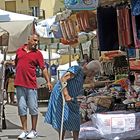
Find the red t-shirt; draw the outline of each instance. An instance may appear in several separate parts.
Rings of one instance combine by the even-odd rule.
[[[39,50],[33,51],[27,53],[24,49],[26,45],[25,45],[21,47],[17,50],[16,55],[16,61],[15,59],[16,65],[16,73],[14,85],[16,86],[20,86],[28,88],[35,89],[37,88],[36,75],[36,67],[39,66],[42,71],[45,67],[45,65],[43,57],[40,51]]]

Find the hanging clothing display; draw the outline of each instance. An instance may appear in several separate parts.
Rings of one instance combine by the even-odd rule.
[[[64,4],[67,9],[74,10],[95,10],[98,6],[99,0],[64,0]]]
[[[131,48],[128,49],[128,52],[129,58],[135,58],[136,56],[136,49],[131,47]]]
[[[65,20],[60,21],[60,26],[62,33],[63,37],[61,39],[61,43],[65,44],[66,45],[72,45],[78,43],[78,35],[76,23],[75,21],[77,20],[75,18],[77,17],[74,15],[72,16],[71,16]]]
[[[76,21],[80,32],[87,32],[95,30],[97,27],[96,21],[97,23],[96,18],[96,14],[94,12],[90,11],[81,11],[77,13],[76,14]]]
[[[50,66],[50,70],[51,76],[53,76],[57,75],[57,69],[58,65],[53,64]]]
[[[98,7],[97,10],[97,15],[98,33],[99,41],[100,51],[106,51],[117,50],[119,49],[118,36],[117,18],[117,13],[115,8],[113,7]]]
[[[133,34],[135,46],[135,48],[140,48],[140,23],[139,25],[140,21],[140,16],[132,16],[132,22]]]
[[[59,39],[63,37],[62,32],[60,26],[60,22],[57,22],[53,23],[53,25],[51,27],[52,32],[53,30],[53,34],[55,38]]]
[[[119,45],[122,46],[128,46],[132,43],[131,32],[130,16],[130,10],[128,8],[118,7],[117,10],[117,17],[118,27],[118,31]]]
[[[134,16],[140,15],[140,0],[131,0],[132,14]]]

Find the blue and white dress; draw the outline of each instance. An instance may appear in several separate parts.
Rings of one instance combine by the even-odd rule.
[[[67,81],[67,88],[70,96],[74,98],[74,100],[70,102],[66,102],[64,108],[64,115],[63,130],[74,131],[79,131],[80,129],[80,115],[79,106],[76,97],[82,93],[84,78],[84,74],[81,67],[79,66],[73,66],[66,70],[74,74],[75,76],[71,79]],[[45,122],[51,124],[54,129],[60,130],[61,126],[62,111],[62,107],[63,103],[61,89],[61,83],[59,80],[55,85],[52,91],[49,102],[48,107],[48,109],[45,116]]]

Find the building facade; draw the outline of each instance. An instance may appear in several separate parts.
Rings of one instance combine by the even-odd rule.
[[[54,15],[58,12],[62,11],[64,8],[63,0],[1,0],[0,9],[1,9],[14,12],[24,14],[35,16],[36,16],[42,19],[45,19]]]

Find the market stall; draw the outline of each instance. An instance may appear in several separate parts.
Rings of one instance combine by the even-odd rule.
[[[15,52],[20,45],[24,44],[27,40],[28,36],[33,32],[34,22],[36,19],[37,21],[37,17],[21,14],[16,13],[3,10],[0,9],[0,27],[8,31],[9,33],[8,50],[8,52]]]
[[[69,45],[71,49],[72,48],[76,48],[81,41],[80,34],[86,41],[94,38],[94,36],[89,34],[94,32],[92,31],[97,29],[97,41],[98,49],[101,55],[100,61],[104,64],[102,65],[104,72],[103,76],[97,75],[94,80],[95,84],[93,88],[84,89],[84,95],[81,97],[79,97],[79,101],[81,109],[81,116],[82,122],[86,120],[86,124],[82,124],[80,134],[80,139],[94,139],[94,136],[89,138],[90,134],[94,134],[96,131],[90,131],[89,127],[97,130],[96,135],[98,131],[98,133],[101,138],[110,139],[117,139],[126,138],[126,134],[131,133],[131,135],[138,137],[137,132],[139,132],[139,126],[136,125],[139,118],[139,112],[135,112],[139,110],[139,95],[140,89],[134,84],[134,80],[130,75],[132,68],[131,62],[129,62],[129,56],[128,51],[131,47],[135,48],[139,48],[138,37],[138,33],[136,34],[136,27],[140,27],[135,25],[136,19],[132,15],[131,8],[131,4],[129,0],[117,0],[100,0],[98,1],[93,0],[89,1],[64,1],[66,8],[70,10],[61,14],[59,13],[51,28],[51,34],[53,31],[54,38],[48,41],[51,42],[60,42],[65,45]],[[101,131],[101,127],[104,125],[102,121],[100,123],[100,116],[107,118],[104,121],[106,126]],[[102,83],[102,81],[106,81],[101,85],[95,86],[98,82]],[[106,117],[103,113],[110,114]],[[110,132],[104,133],[104,129],[105,130]],[[115,124],[121,122],[121,125]],[[128,135],[127,137],[131,138],[132,136]],[[58,72],[61,71],[59,66]],[[82,132],[87,129],[86,133]],[[93,115],[95,119],[91,119]],[[96,127],[93,127],[93,123],[94,123]],[[92,123],[87,122],[90,120]],[[116,118],[114,120],[111,118]],[[127,111],[125,115],[125,111]],[[139,81],[139,75],[138,78]]]
[[[0,56],[0,67],[1,71],[0,76],[0,87],[1,85],[0,94],[0,131],[2,131],[2,129],[6,128],[5,120],[4,105],[4,96],[6,96],[5,83],[5,78],[6,72],[4,62],[5,64],[5,60],[10,60],[10,56],[6,54],[8,53],[15,52],[17,49],[18,48],[27,41],[28,36],[32,33],[33,33],[34,22],[37,18],[35,17],[22,14],[20,14],[3,10],[0,9],[0,47],[1,51]]]
[[[96,37],[96,36],[95,32],[92,31],[87,33],[85,32],[79,32],[77,35],[77,41],[71,44],[65,44],[62,40],[64,41],[62,35],[62,31],[59,24],[62,20],[63,19],[67,20],[67,19],[71,14],[71,10],[67,10],[60,13],[59,13],[56,15],[40,22],[38,22],[35,28],[37,33],[40,35],[40,47],[41,45],[41,44],[45,44],[47,46],[44,50],[46,57],[48,57],[48,62],[49,66],[51,66],[51,63],[53,59],[51,57],[53,54],[52,49],[55,49],[58,53],[59,51],[58,45],[60,48],[61,44],[63,44],[65,51],[66,49],[68,50],[66,54],[70,55],[69,56],[69,67],[72,63],[70,62],[73,61],[71,57],[75,54],[76,54],[76,49],[79,48],[80,42],[81,44],[91,40]],[[48,69],[51,74],[51,72],[50,68]],[[74,50],[74,52],[71,51]],[[62,55],[61,52],[60,55]],[[48,52],[48,56],[47,54]],[[53,65],[55,65],[54,63]],[[58,47],[55,47],[56,46]]]
[[[74,14],[70,16],[67,20],[63,20],[63,22],[60,22],[60,26],[62,29],[63,38],[62,43],[66,44],[69,43],[73,44],[72,33],[76,40],[76,35],[71,29],[71,23],[75,18],[74,13],[76,16],[76,28],[74,28],[78,33],[83,31],[87,33],[91,31],[90,26],[91,24],[88,22],[89,18],[91,22],[96,21],[94,25],[92,22],[92,27],[97,27],[97,39],[99,50],[101,54],[101,60],[104,64],[103,65],[104,74],[102,77],[98,76],[96,77],[95,82],[101,81],[105,78],[111,80],[112,83],[106,82],[103,87],[99,87],[87,89],[85,89],[84,96],[79,98],[81,108],[81,112],[82,122],[87,121],[81,125],[80,140],[91,139],[131,139],[135,139],[139,137],[139,133],[140,129],[136,122],[139,120],[139,96],[140,88],[135,84],[134,79],[131,74],[132,70],[134,70],[134,65],[138,68],[139,60],[129,62],[129,55],[128,51],[131,48],[139,49],[139,31],[136,35],[136,29],[140,27],[136,23],[138,18],[135,14],[140,15],[136,12],[138,12],[138,6],[134,8],[137,2],[127,0],[123,1],[119,0],[118,1],[114,0],[101,0],[97,2],[93,1],[88,1],[81,3],[77,2],[73,3],[69,1],[65,1],[66,7],[67,8],[72,10]],[[96,14],[96,20],[90,19],[89,13],[91,14]],[[137,82],[139,85],[139,76],[137,76]],[[87,3],[91,3],[90,4],[89,8]],[[77,31],[77,25],[79,30]],[[90,13],[91,11],[94,13]]]

